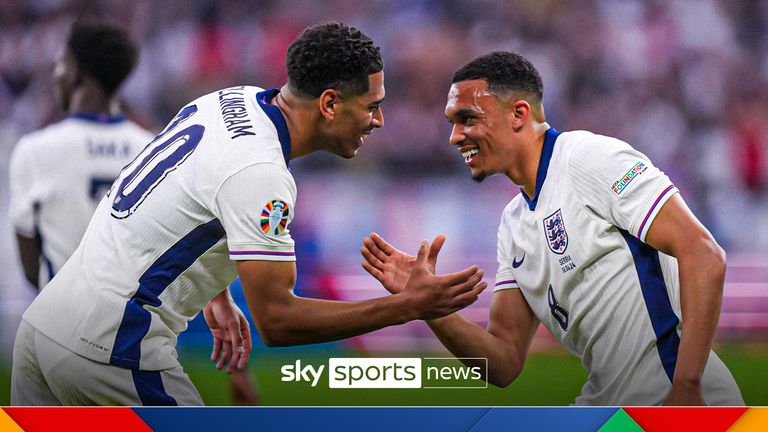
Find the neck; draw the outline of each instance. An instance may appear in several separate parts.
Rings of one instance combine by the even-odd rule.
[[[111,116],[119,114],[119,108],[116,101],[105,94],[101,89],[91,85],[83,85],[75,90],[71,96],[68,112],[70,114],[80,113],[107,114]]]
[[[317,120],[313,117],[312,101],[306,99],[299,96],[292,92],[288,85],[284,85],[278,94],[270,103],[279,108],[286,121],[291,141],[291,147],[290,160],[312,153],[317,150],[313,145],[315,133],[315,129],[312,125],[316,124]]]
[[[529,135],[526,139],[531,145],[526,148],[526,155],[522,158],[525,162],[523,169],[523,179],[520,185],[527,196],[532,200],[536,193],[536,183],[539,165],[541,157],[546,131],[551,127],[545,122],[534,124],[530,131]]]

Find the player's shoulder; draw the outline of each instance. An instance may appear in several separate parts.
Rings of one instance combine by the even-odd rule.
[[[626,142],[614,137],[594,133],[589,131],[580,130],[564,132],[558,137],[558,144],[562,149],[565,155],[570,159],[574,155],[585,155],[598,156],[602,154],[608,154],[632,149],[632,147]]]
[[[563,133],[557,142],[560,149],[558,166],[565,172],[570,173],[569,177],[573,180],[573,176],[582,177],[596,171],[602,171],[628,158],[647,160],[645,156],[623,140],[613,137],[594,133],[587,131],[573,131]]]
[[[261,87],[249,85],[237,85],[219,89],[198,97],[190,102],[188,105],[207,103],[215,104],[218,107],[222,105],[235,102],[239,99],[250,102],[255,102],[256,95],[261,92],[265,91],[265,89]]]
[[[52,137],[58,136],[63,132],[72,130],[72,125],[68,118],[60,121],[43,127],[23,135],[18,140],[19,145],[25,145],[27,146],[44,144],[50,141]]]
[[[69,140],[78,135],[77,131],[68,119],[66,119],[27,133],[19,138],[13,151],[14,155],[33,153],[40,155],[46,154],[51,148]]]

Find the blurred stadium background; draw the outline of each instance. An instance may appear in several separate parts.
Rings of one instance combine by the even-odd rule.
[[[298,294],[352,300],[386,294],[360,267],[360,240],[372,230],[412,253],[420,240],[444,232],[448,238],[437,269],[445,273],[477,262],[491,278],[495,272],[496,230],[502,208],[518,191],[506,179],[490,178],[480,186],[470,181],[460,156],[448,143],[450,128],[442,113],[452,71],[475,56],[494,49],[516,50],[532,60],[544,77],[547,120],[559,130],[586,129],[622,138],[643,151],[671,177],[688,203],[728,252],[729,268],[716,347],[737,378],[749,405],[768,405],[768,53],[768,2],[757,0],[681,0],[659,1],[619,0],[514,0],[263,1],[243,0],[134,1],[2,0],[0,7],[0,189],[0,363],[0,404],[8,404],[9,365],[13,339],[21,314],[33,297],[33,290],[24,284],[8,216],[7,163],[18,136],[63,118],[53,99],[51,73],[54,59],[69,26],[79,16],[108,18],[125,24],[142,46],[141,63],[121,93],[129,117],[158,132],[184,103],[210,91],[240,83],[279,88],[285,81],[284,56],[288,44],[306,25],[325,20],[340,20],[365,30],[382,48],[386,66],[385,128],[373,134],[354,160],[347,161],[328,155],[312,155],[291,164],[300,192],[292,233],[297,242],[299,277]],[[536,336],[534,353],[522,377],[509,389],[454,391],[315,391],[279,381],[279,364],[299,358],[316,358],[322,364],[331,356],[446,354],[423,323],[412,323],[339,343],[292,349],[256,349],[252,368],[265,404],[288,405],[380,404],[527,405],[569,404],[577,394],[586,375],[543,329]],[[195,321],[181,339],[182,361],[209,404],[229,404],[226,382],[206,360],[211,339],[203,323]],[[464,316],[485,323],[490,290]]]

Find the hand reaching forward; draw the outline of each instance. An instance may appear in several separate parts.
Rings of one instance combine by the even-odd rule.
[[[365,259],[362,263],[362,267],[382,284],[390,293],[395,294],[400,292],[404,289],[416,261],[416,257],[407,254],[395,248],[376,233],[371,233],[370,237],[363,239],[363,246],[360,251]],[[427,258],[427,268],[432,274],[436,274],[436,259],[445,241],[445,236],[439,234],[430,246]]]
[[[227,364],[226,372],[231,373],[236,369],[241,370],[245,368],[252,349],[249,325],[243,313],[236,305],[228,294],[227,289],[210,301],[203,310],[205,320],[209,327],[214,339],[214,343],[211,358],[212,362],[217,360],[216,369],[220,370]]]
[[[407,296],[410,311],[415,318],[429,320],[445,316],[464,308],[475,302],[480,294],[488,285],[482,281],[483,272],[475,265],[460,272],[443,275],[435,275],[436,258],[445,240],[445,236],[438,236],[430,247],[428,241],[423,241],[416,258],[408,255],[394,248],[377,235],[372,234],[370,239],[365,239],[361,252],[366,259],[362,264],[365,269],[378,280],[393,294]]]

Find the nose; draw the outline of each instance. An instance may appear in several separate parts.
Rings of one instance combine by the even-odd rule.
[[[466,138],[463,126],[459,124],[454,124],[452,128],[451,134],[449,140],[450,144],[455,146],[460,144],[464,142]]]
[[[380,106],[376,108],[377,109],[373,112],[373,116],[371,124],[374,128],[379,128],[383,127],[384,123],[384,120],[383,113]]]

